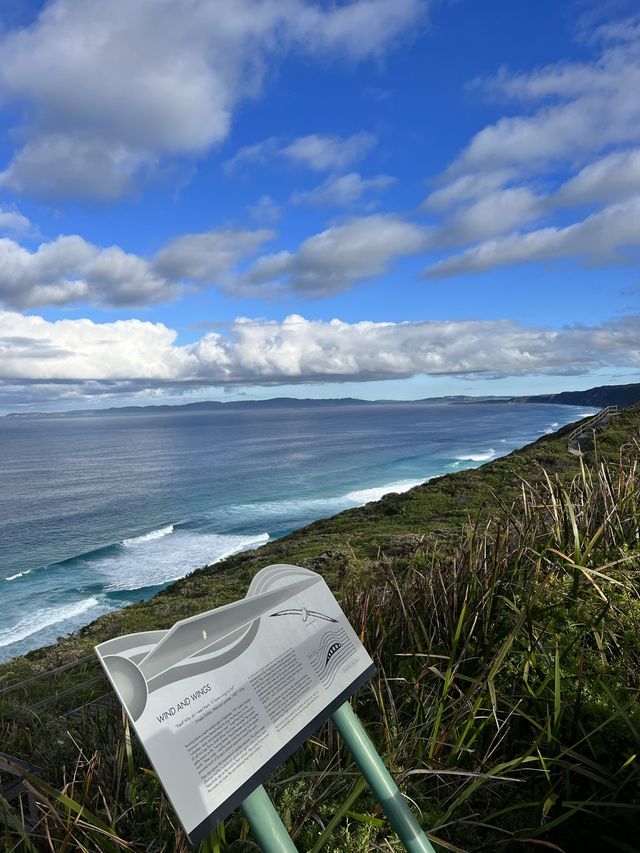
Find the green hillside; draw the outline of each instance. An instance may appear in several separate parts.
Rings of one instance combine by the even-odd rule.
[[[253,573],[270,562],[301,563],[325,575],[379,667],[379,675],[358,694],[357,708],[405,792],[419,806],[423,823],[438,850],[635,850],[639,835],[640,669],[640,502],[638,471],[640,407],[635,406],[604,427],[581,461],[567,452],[569,427],[480,468],[441,477],[405,493],[317,522],[282,539],[194,573],[149,600],[102,617],[73,636],[0,666],[0,689],[89,654],[96,643],[118,634],[161,627],[243,595]],[[63,715],[106,690],[93,661],[0,696],[1,749],[42,769],[42,777],[29,777],[41,803],[34,829],[25,835],[26,820],[15,804],[4,804],[6,849],[128,849],[150,851],[189,849],[148,765],[118,713]],[[369,796],[328,725],[275,776],[269,789],[300,850],[356,851],[400,849],[375,802]],[[234,815],[207,849],[251,850],[246,823]]]

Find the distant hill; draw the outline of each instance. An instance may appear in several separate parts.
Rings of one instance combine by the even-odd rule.
[[[113,416],[137,414],[141,415],[216,411],[243,410],[256,408],[265,409],[281,409],[343,405],[347,406],[366,405],[369,401],[352,398],[326,399],[304,399],[281,397],[262,400],[230,401],[204,401],[172,405],[167,404],[153,405],[113,407],[102,409],[91,409],[48,412],[24,412],[6,414],[6,418],[94,417]]]
[[[613,386],[609,385],[601,386],[583,391],[570,391],[553,394],[541,395],[513,398],[511,402],[546,403],[598,407],[613,405],[624,407],[640,402],[640,383],[620,385]]]
[[[259,400],[229,401],[202,401],[184,404],[159,404],[153,405],[113,407],[101,409],[92,409],[44,412],[31,412],[11,413],[4,416],[12,419],[74,417],[96,417],[130,415],[146,415],[219,411],[273,410],[288,409],[312,409],[341,406],[341,407],[421,404],[434,405],[449,405],[484,402],[511,402],[509,397],[470,396],[456,395],[404,401],[398,400],[377,400],[373,401],[355,398],[302,398],[282,397]]]
[[[226,401],[204,401],[182,404],[168,404],[118,407],[50,412],[24,412],[6,414],[7,418],[22,419],[26,418],[91,417],[134,415],[146,415],[219,411],[231,411],[297,409],[344,406],[349,407],[392,405],[461,405],[483,403],[547,403],[579,406],[602,407],[609,405],[616,405],[622,408],[640,401],[640,383],[616,386],[602,386],[584,391],[570,391],[553,394],[515,397],[482,395],[452,395],[403,401],[382,399],[373,401],[354,398],[331,398],[327,399],[282,397],[260,400]]]

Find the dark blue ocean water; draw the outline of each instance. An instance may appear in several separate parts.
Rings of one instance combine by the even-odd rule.
[[[237,551],[253,547],[318,518],[379,498],[386,492],[404,490],[431,477],[475,465],[504,454],[593,411],[578,407],[514,404],[439,405],[418,403],[350,405],[325,404],[272,409],[263,406],[202,412],[176,411],[165,413],[0,419],[0,661],[48,643],[110,610],[152,595],[168,582]]]

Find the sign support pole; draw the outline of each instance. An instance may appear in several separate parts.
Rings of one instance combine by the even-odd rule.
[[[377,752],[373,744],[352,708],[347,701],[333,713],[331,718],[349,749],[360,771],[366,780],[408,853],[436,853]]]
[[[241,802],[241,811],[248,822],[255,837],[264,853],[299,853],[277,813],[263,786],[259,786]]]

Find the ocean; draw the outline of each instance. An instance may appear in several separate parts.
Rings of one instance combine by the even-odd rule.
[[[323,403],[314,404],[223,406],[206,412],[183,409],[155,412],[0,419],[0,661],[47,644],[111,610],[148,597],[194,569],[281,536],[312,521],[376,499],[391,491],[401,492],[434,476],[482,464],[594,411],[586,408],[543,404]]]

